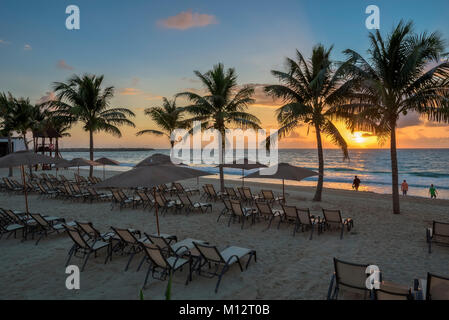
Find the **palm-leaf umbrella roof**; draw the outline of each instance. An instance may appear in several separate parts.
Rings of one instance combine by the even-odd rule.
[[[109,158],[104,157],[97,159],[94,161],[103,165],[109,165],[116,166],[120,165],[120,162],[114,160]]]
[[[283,194],[285,199],[285,191],[284,180],[291,180],[300,181],[306,178],[319,175],[317,172],[304,168],[293,166],[287,163],[279,163],[276,170],[275,166],[266,169],[262,169],[258,171],[245,176],[245,178],[276,179],[281,179],[283,184]],[[268,173],[276,172],[273,174],[268,174]],[[266,173],[264,176],[264,172]]]
[[[163,154],[159,153],[157,153],[150,156],[138,163],[135,167],[139,167],[157,164],[173,165],[172,158],[168,155]],[[180,163],[183,161],[177,161]]]
[[[121,173],[99,183],[93,186],[96,188],[135,188],[139,187],[144,188],[153,188],[161,184],[194,178],[211,174],[204,171],[194,169],[184,166],[177,166],[170,164],[154,164],[152,165],[147,165],[131,169],[131,170]],[[158,235],[160,232],[158,214],[158,206],[156,206],[156,222]]]
[[[155,164],[153,165],[149,165],[138,167],[116,175],[106,180],[95,185],[95,188],[135,188],[139,187],[144,188],[151,188],[163,184],[178,181],[209,175],[211,173],[183,166],[178,166],[167,164]]]
[[[61,162],[61,159],[55,158],[40,154],[29,151],[18,151],[5,156],[0,158],[0,168],[23,166],[31,166],[39,164],[52,164]]]

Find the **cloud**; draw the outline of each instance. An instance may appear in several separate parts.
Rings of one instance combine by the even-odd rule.
[[[0,45],[8,45],[11,43],[7,41],[5,41],[7,40],[0,39]]]
[[[143,92],[139,89],[133,88],[125,88],[123,89],[122,89],[118,92],[122,95],[138,95],[142,93]]]
[[[219,23],[214,15],[202,14],[194,12],[190,10],[188,11],[182,12],[174,16],[169,17],[165,19],[160,20],[156,23],[160,26],[164,28],[181,30],[185,30],[196,27],[204,27],[213,24]]]
[[[415,112],[411,112],[405,116],[401,116],[398,121],[398,128],[404,128],[408,127],[421,125],[423,122],[419,114]]]
[[[33,50],[32,49],[31,45],[27,44],[24,45],[24,50],[27,51]]]
[[[56,96],[54,92],[46,92],[44,96],[37,100],[37,104],[40,104],[55,100],[56,100]]]
[[[155,100],[162,99],[163,97],[159,95],[155,95],[141,90],[136,88],[124,88],[118,91],[120,95],[129,96],[141,96],[146,100]]]
[[[59,60],[57,64],[57,68],[62,69],[69,70],[73,70],[74,68],[66,63],[64,60]]]

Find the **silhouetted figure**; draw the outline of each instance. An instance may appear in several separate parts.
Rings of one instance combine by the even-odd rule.
[[[405,179],[401,185],[401,189],[404,196],[406,196],[408,191],[409,187],[408,183],[406,181]]]
[[[432,183],[429,189],[429,193],[431,197],[431,199],[436,199],[438,194],[438,192],[434,185]]]
[[[354,178],[352,187],[353,187],[357,192],[359,188],[361,183],[360,178],[359,180],[358,176],[354,176],[356,177]]]

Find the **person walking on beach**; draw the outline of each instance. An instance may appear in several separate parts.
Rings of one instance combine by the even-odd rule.
[[[408,184],[405,179],[401,185],[401,190],[404,196],[406,196],[409,188]]]
[[[353,187],[352,185],[353,189],[355,189],[357,192],[358,190],[361,182],[360,179],[357,177],[359,176],[355,176],[354,180],[353,181]]]
[[[431,197],[431,199],[436,199],[438,194],[438,192],[433,184],[432,183],[429,189],[429,193]]]

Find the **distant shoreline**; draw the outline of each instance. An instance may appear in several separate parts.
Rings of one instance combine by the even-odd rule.
[[[153,151],[156,149],[150,148],[94,148],[94,152],[126,152],[145,151]],[[58,150],[61,152],[90,152],[89,148],[62,148]]]

